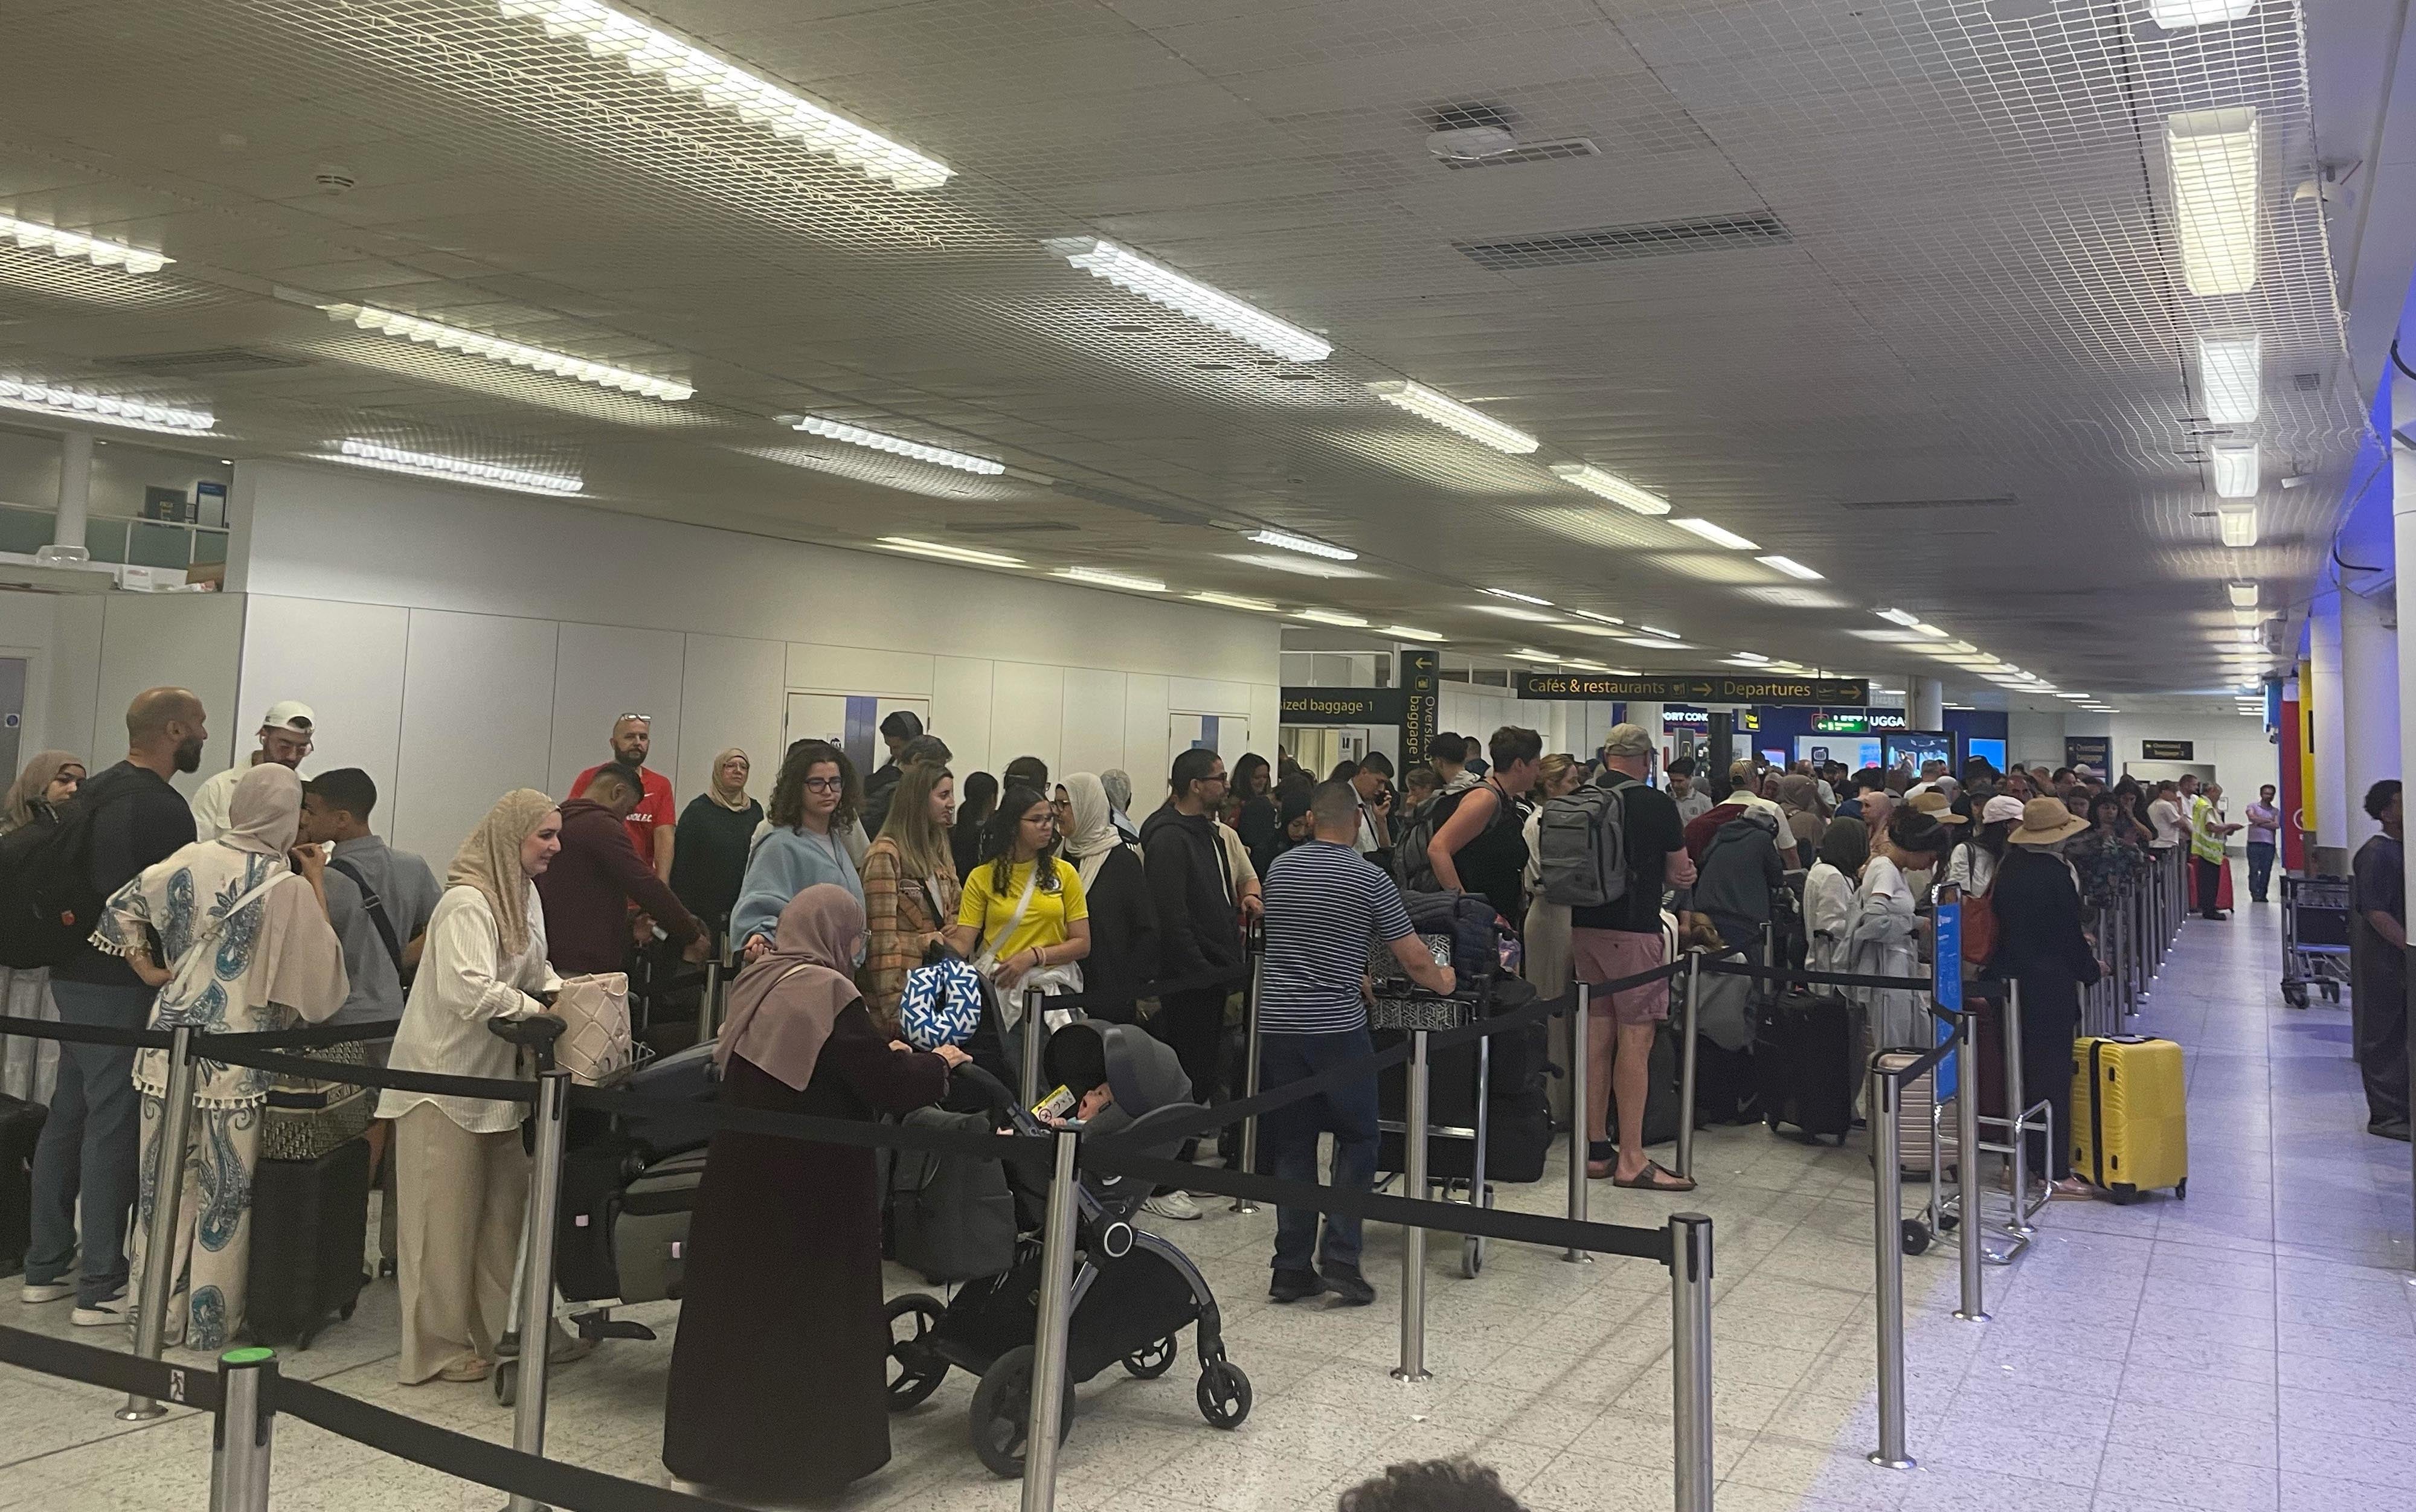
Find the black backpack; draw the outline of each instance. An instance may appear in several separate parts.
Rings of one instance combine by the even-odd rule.
[[[38,818],[0,838],[0,965],[18,969],[56,966],[69,960],[91,935],[105,901],[92,880],[93,824],[101,807],[128,795],[124,780],[105,772],[54,811],[49,821]]]
[[[1428,856],[1430,841],[1455,811],[1470,787],[1454,792],[1439,793],[1431,797],[1393,841],[1391,862],[1396,881],[1407,892],[1432,893],[1440,891]]]

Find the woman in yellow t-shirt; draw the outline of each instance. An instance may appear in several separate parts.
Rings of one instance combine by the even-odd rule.
[[[956,923],[945,932],[949,946],[986,966],[1001,993],[1013,992],[1036,973],[1035,983],[1050,993],[1080,990],[1073,973],[1058,969],[1084,960],[1091,948],[1087,904],[1076,867],[1056,855],[1058,837],[1052,805],[1039,791],[1019,785],[1008,788],[984,832],[981,860],[965,879]]]

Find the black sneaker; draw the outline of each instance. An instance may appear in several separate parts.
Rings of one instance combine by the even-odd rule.
[[[1321,1295],[1328,1289],[1325,1281],[1312,1271],[1280,1269],[1274,1272],[1268,1294],[1272,1300],[1278,1303],[1290,1303]]]
[[[2369,1133],[2376,1136],[2405,1142],[2409,1142],[2411,1135],[2410,1122],[2405,1119],[2392,1120],[2374,1120],[2369,1123]]]
[[[1333,1291],[1339,1304],[1352,1307],[1368,1305],[1376,1299],[1376,1291],[1356,1266],[1326,1266],[1322,1272],[1324,1286]]]

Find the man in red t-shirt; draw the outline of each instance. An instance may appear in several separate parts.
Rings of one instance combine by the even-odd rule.
[[[650,861],[657,877],[667,881],[672,870],[677,814],[672,789],[668,778],[644,765],[650,750],[651,717],[639,713],[622,713],[614,723],[610,740],[614,761],[634,772],[642,784],[642,799],[624,821],[638,855]],[[580,797],[602,764],[586,769],[574,780],[569,797]]]

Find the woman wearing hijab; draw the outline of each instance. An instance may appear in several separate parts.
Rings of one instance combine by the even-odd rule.
[[[1804,897],[1805,921],[1808,938],[1807,969],[1831,972],[1843,971],[1856,910],[1856,882],[1868,857],[1867,831],[1859,819],[1841,817],[1830,821],[1819,843],[1816,861],[1806,874]]]
[[[752,837],[763,816],[763,806],[746,791],[752,769],[746,752],[731,747],[716,756],[709,789],[691,800],[678,821],[669,886],[689,912],[719,939],[743,881]]]
[[[323,857],[315,846],[294,850],[301,811],[301,780],[285,766],[266,762],[247,771],[231,795],[228,828],[212,840],[189,844],[133,877],[109,899],[91,939],[99,950],[124,957],[146,984],[159,988],[148,1027],[223,1034],[262,1032],[326,1020],[341,1008],[350,990],[339,937],[326,915]],[[192,1118],[175,1165],[181,1188],[164,1333],[170,1342],[210,1352],[226,1347],[244,1325],[250,1235],[250,1195],[271,1077],[267,1070],[202,1060],[195,1064]],[[140,1182],[128,1310],[141,1308],[149,1214],[154,1205],[169,1067],[167,1051],[140,1050],[133,1077],[143,1101]],[[154,938],[167,964],[153,958]]]
[[[828,1495],[881,1468],[890,1456],[884,1376],[890,1340],[883,1310],[879,1197],[872,1149],[724,1130],[714,1134],[693,1213],[682,1311],[670,1373],[662,1461],[673,1475],[758,1500]],[[714,1055],[723,1073],[721,1099],[736,1107],[866,1122],[936,1103],[946,1090],[949,1070],[968,1058],[953,1046],[917,1054],[878,1032],[850,975],[867,927],[863,907],[846,889],[825,884],[806,889],[782,908],[773,947],[739,975]]]
[[[79,791],[87,771],[81,758],[63,751],[43,751],[29,759],[0,803],[0,834],[53,817],[55,807]],[[47,1105],[55,1089],[58,1042],[16,1036],[0,1036],[0,1094]],[[0,966],[0,1015],[55,1021],[58,1012],[49,992],[49,972],[47,967],[15,968]]]
[[[2031,798],[2010,833],[1990,895],[1999,936],[1988,975],[2018,981],[2022,1008],[2021,1046],[2025,1096],[2048,1099],[2055,1131],[2070,1130],[2075,1069],[2073,1052],[2080,1016],[2080,988],[2097,981],[2102,970],[2083,930],[2080,900],[2074,870],[2061,854],[2067,843],[2089,828],[2088,822],[2072,815],[2060,799]],[[2095,1190],[2071,1171],[2072,1139],[2029,1136],[2031,1169],[2051,1179],[2050,1196],[2061,1200],[2087,1199]]]
[[[66,751],[50,750],[37,753],[24,765],[0,803],[0,835],[39,819],[49,819],[57,805],[73,797],[85,778],[86,769],[82,759]]]
[[[521,1104],[388,1089],[381,1094],[376,1116],[395,1121],[401,1344],[398,1373],[402,1384],[482,1381],[491,1370],[496,1341],[504,1333],[531,1170],[520,1135]],[[560,848],[561,814],[545,793],[521,788],[501,798],[452,859],[445,890],[427,927],[421,959],[391,1051],[390,1070],[508,1080],[517,1074],[516,1049],[489,1031],[489,1021],[545,1013],[561,981],[550,966],[542,907],[535,883]]]
[[[876,1025],[887,1033],[896,1028],[898,1001],[907,971],[924,961],[932,945],[943,943],[944,927],[954,919],[961,891],[949,840],[955,806],[955,780],[944,764],[911,761],[893,785],[882,831],[868,850],[862,877],[869,934],[866,958],[857,979]]]
[[[1790,772],[1776,779],[1776,797],[1786,832],[1790,836],[1798,865],[1809,867],[1826,831],[1819,809],[1818,790],[1813,778],[1809,774]]]
[[[1157,928],[1140,857],[1113,823],[1111,806],[1101,777],[1089,772],[1069,773],[1056,788],[1056,806],[1065,859],[1072,861],[1089,909],[1091,950],[1083,964],[1085,1003],[1091,1015],[1118,1023],[1133,1023],[1136,1000],[1157,973]]]

